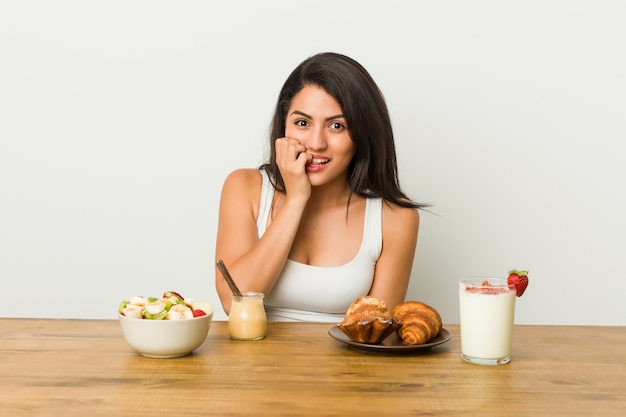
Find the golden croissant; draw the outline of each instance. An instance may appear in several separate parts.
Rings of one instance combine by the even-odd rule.
[[[439,312],[431,306],[422,302],[414,301],[405,301],[394,308],[392,315],[403,323],[397,331],[404,345],[415,345],[424,344],[435,338],[442,329],[442,321]]]

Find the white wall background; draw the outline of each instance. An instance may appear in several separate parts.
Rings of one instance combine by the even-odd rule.
[[[409,296],[435,305],[448,323],[457,323],[456,280],[469,275],[505,275],[509,268],[530,268],[532,284],[517,306],[517,323],[626,325],[626,274],[623,264],[626,241],[623,144],[626,137],[626,3],[618,0],[440,1],[233,1],[0,1],[0,282],[3,290],[0,317],[114,318],[119,301],[135,294],[156,295],[171,289],[216,303],[216,319],[225,319],[214,289],[214,249],[219,191],[226,174],[238,167],[257,167],[264,159],[267,129],[277,93],[287,75],[302,60],[319,51],[338,51],[354,57],[368,68],[387,97],[396,133],[401,180],[406,192],[416,199],[434,203],[434,214],[424,213]]]

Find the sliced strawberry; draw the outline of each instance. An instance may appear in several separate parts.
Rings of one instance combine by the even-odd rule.
[[[510,270],[507,280],[509,286],[515,288],[517,297],[521,297],[525,291],[527,287],[529,282],[528,275],[528,271],[524,270]]]
[[[206,316],[206,314],[203,310],[197,309],[195,310],[193,310],[193,316],[195,317]]]
[[[185,300],[184,299],[184,297],[178,293],[174,291],[168,291],[163,294],[163,298],[169,298],[173,297],[177,298],[181,301]]]

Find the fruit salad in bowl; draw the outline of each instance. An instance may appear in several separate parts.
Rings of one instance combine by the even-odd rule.
[[[211,303],[184,298],[180,293],[173,291],[165,291],[161,297],[152,297],[134,296],[121,302],[118,308],[118,318],[126,341],[133,349],[143,356],[157,358],[171,358],[189,355],[205,341],[212,321],[213,311]]]
[[[127,300],[122,301],[118,309],[118,313],[126,317],[131,318],[154,320],[173,320],[188,319],[207,315],[207,310],[212,311],[212,307],[210,303],[202,302],[198,302],[191,299],[186,299],[178,293],[173,291],[165,291],[161,298],[150,297],[146,298],[142,296],[134,296]]]

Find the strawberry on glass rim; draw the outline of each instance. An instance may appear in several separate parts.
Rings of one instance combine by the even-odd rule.
[[[509,287],[515,289],[517,297],[521,297],[525,291],[528,286],[529,281],[528,276],[528,270],[516,270],[514,269],[509,271],[509,274],[507,280]]]

